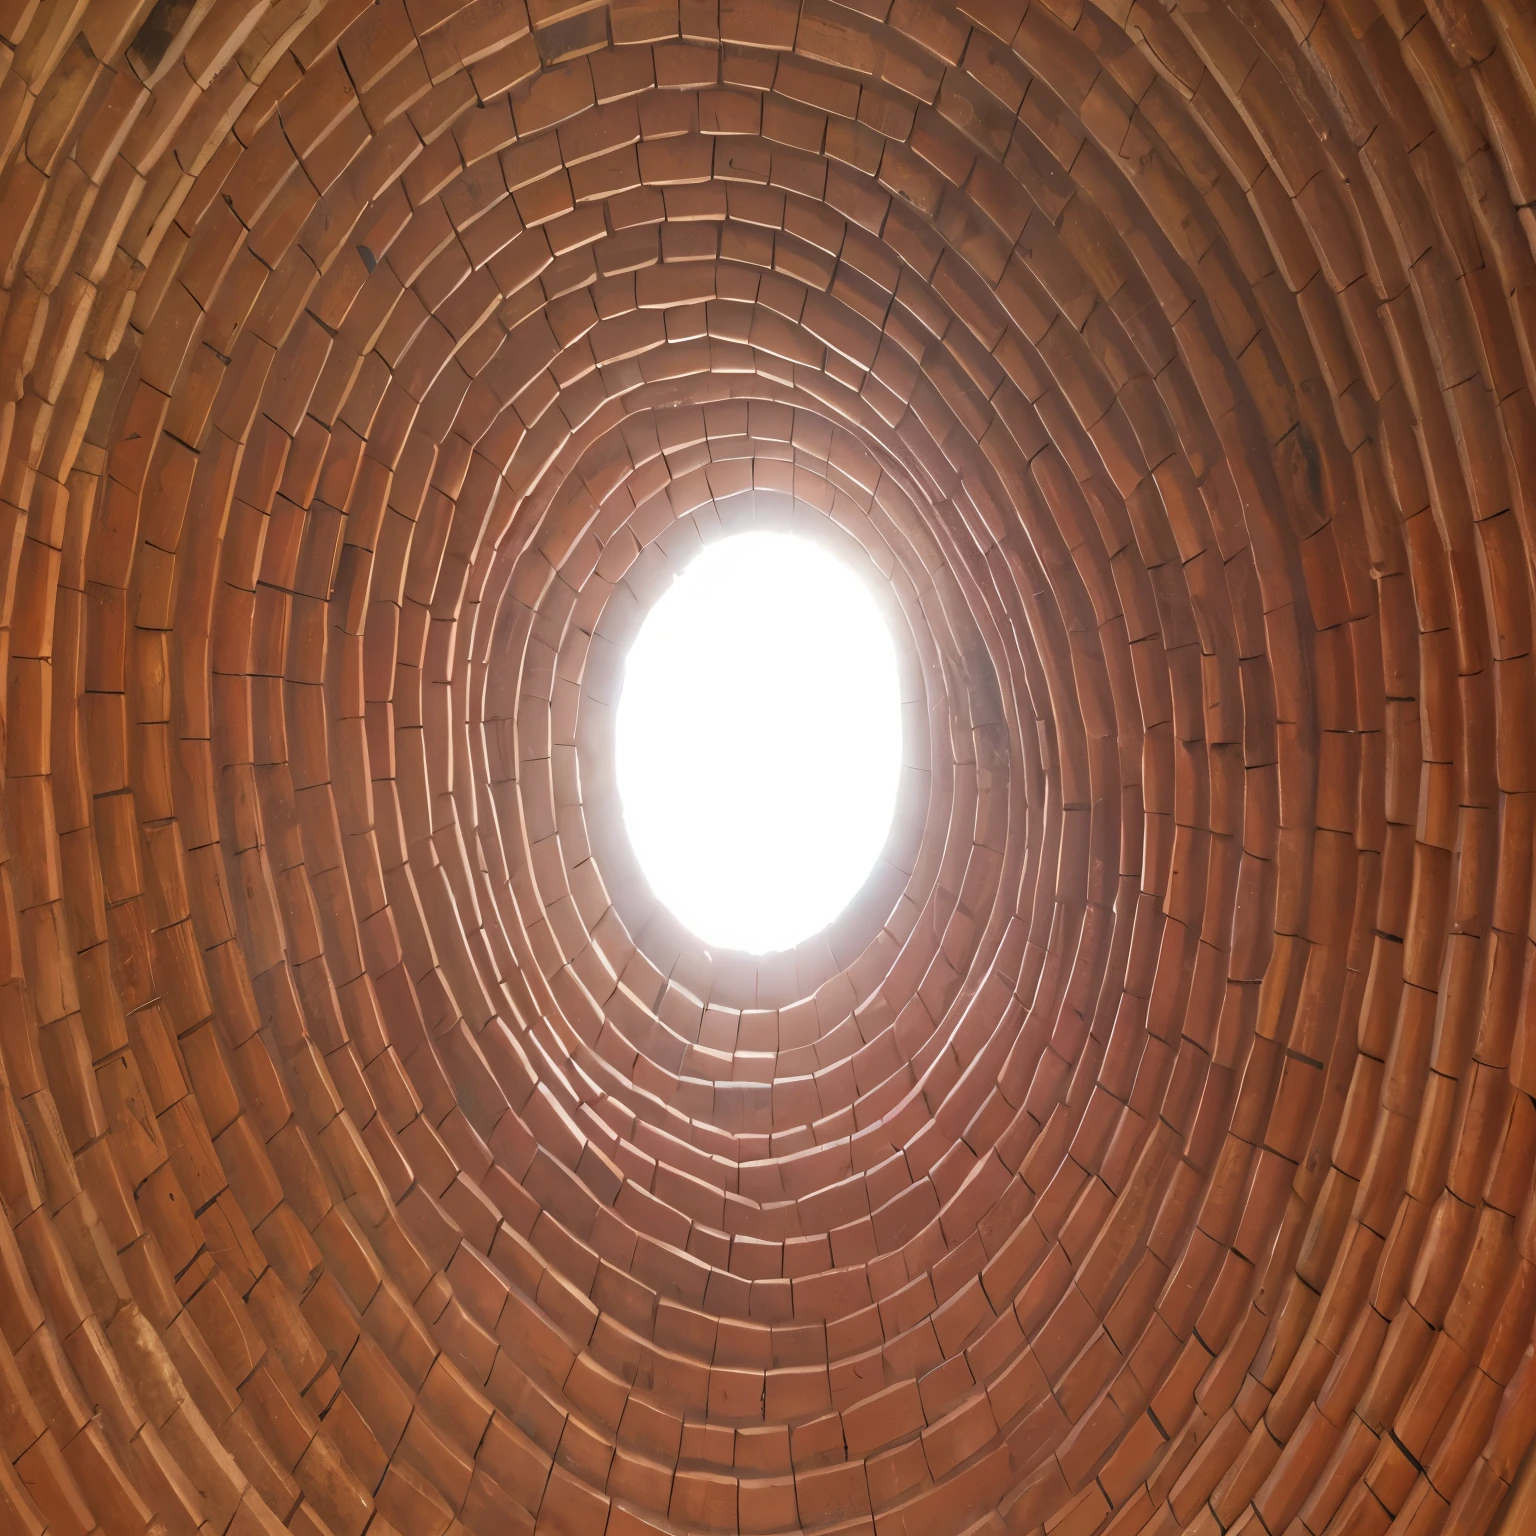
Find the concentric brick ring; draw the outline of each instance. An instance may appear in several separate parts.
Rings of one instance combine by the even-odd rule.
[[[926,684],[913,627],[925,629],[914,578],[904,580],[907,612],[891,580],[893,555],[882,540],[871,550],[831,518],[838,492],[828,480],[801,472],[798,499],[791,464],[772,455],[788,450],[795,414],[786,406],[776,418],[784,437],[759,444],[741,432],[713,440],[719,467],[672,480],[613,529],[608,553],[572,594],[574,556],[563,564],[548,599],[562,609],[563,627],[545,648],[525,642],[523,688],[497,706],[497,720],[533,744],[518,755],[539,762],[550,759],[551,741],[570,757],[561,770],[576,779],[555,814],[553,786],[537,779],[541,805],[531,814],[541,832],[557,825],[567,867],[584,860],[588,850],[605,879],[590,916],[602,919],[609,885],[616,895],[614,911],[631,945],[637,937],[665,975],[685,964],[696,993],[737,1007],[777,1009],[808,997],[834,977],[846,975],[853,957],[880,932],[900,898],[908,894],[921,845],[934,846],[939,826],[925,836],[927,809],[935,794],[947,794],[952,770],[933,785],[932,734],[945,724],[940,651],[928,632]],[[870,583],[886,610],[902,663],[906,773],[890,847],[870,888],[831,929],[795,954],[760,963],[752,956],[710,956],[648,893],[628,844],[614,788],[612,726],[622,657],[647,608],[669,575],[722,530],[777,526],[828,545]],[[568,686],[561,729],[547,732],[549,651],[556,652],[555,672]],[[775,464],[784,471],[782,489],[771,484]],[[844,492],[843,518],[857,511]],[[658,419],[663,428],[677,419],[671,411]],[[872,562],[877,553],[887,564],[884,573]],[[747,402],[741,401],[740,424],[747,422]],[[765,483],[751,484],[755,467]],[[814,495],[826,510],[803,499]],[[618,975],[623,959],[609,966]]]
[[[0,7],[0,186],[5,858],[0,881],[0,1531],[645,1536],[676,1532],[901,1536],[1394,1536],[1525,1531],[1536,1519],[1536,1062],[1530,629],[1536,25],[1523,0],[1401,6],[869,0],[470,0],[69,0]],[[879,590],[902,656],[906,768],[891,839],[865,890],[828,930],[782,956],[708,951],[655,902],[628,849],[613,783],[611,716],[621,654],[649,600],[705,539],[766,523],[828,542]]]

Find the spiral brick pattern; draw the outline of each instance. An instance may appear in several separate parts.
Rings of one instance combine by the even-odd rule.
[[[1536,1528],[1536,675],[1531,654],[1536,448],[1536,12],[1527,0],[342,0],[0,0],[0,621],[5,659],[0,934],[0,1531],[28,1536],[774,1536],[1512,1536]],[[896,825],[866,888],[833,927],[787,954],[706,950],[647,891],[617,811],[611,733],[624,646],[658,592],[707,540],[769,526],[832,546],[879,590],[901,653],[905,754]]]

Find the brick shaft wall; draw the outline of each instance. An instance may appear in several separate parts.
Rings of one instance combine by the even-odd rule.
[[[1516,0],[342,0],[0,0],[0,1531],[6,1536],[773,1536],[1518,1536],[1536,1529],[1536,675],[1531,654],[1536,464],[1536,8]],[[610,759],[623,647],[647,605],[705,540],[753,527],[798,529],[860,565],[882,593],[901,651],[907,765],[889,846],[849,912],[791,954],[708,952],[651,897],[623,833]]]

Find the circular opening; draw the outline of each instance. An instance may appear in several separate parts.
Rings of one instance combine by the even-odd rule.
[[[627,832],[651,888],[685,926],[707,944],[758,953],[789,948],[830,924],[863,885],[889,834],[903,755],[900,692],[893,638],[869,589],[849,567],[807,538],[753,532],[722,539],[694,559],[649,611],[627,656],[615,728],[617,782]]]

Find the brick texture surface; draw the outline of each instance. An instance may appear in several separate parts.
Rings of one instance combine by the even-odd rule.
[[[1518,0],[0,0],[0,1530],[35,1536],[776,1536],[1514,1536],[1536,1529],[1536,400],[1536,13]],[[708,540],[764,526],[817,538],[868,574],[899,638],[907,764],[887,854],[848,911],[793,952],[755,957],[704,950],[651,896],[624,835],[611,760],[622,656],[648,605]]]

